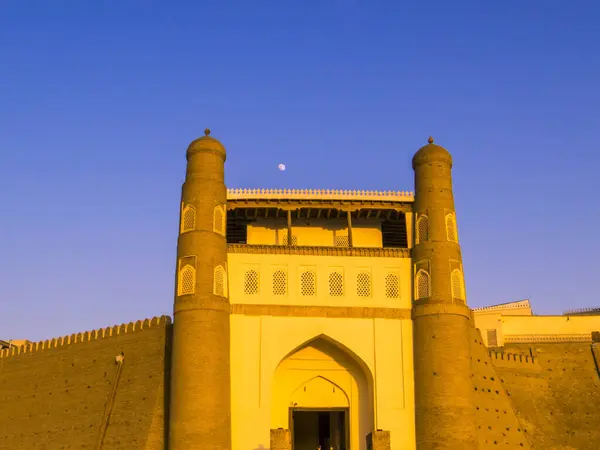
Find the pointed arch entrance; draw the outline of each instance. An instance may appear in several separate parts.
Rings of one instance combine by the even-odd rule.
[[[365,363],[352,351],[340,343],[324,335],[320,335],[304,343],[290,352],[281,360],[274,374],[272,402],[272,428],[288,428],[292,436],[293,450],[314,450],[320,445],[324,450],[332,447],[336,450],[366,450],[366,435],[372,431],[374,422],[373,379],[370,371]]]

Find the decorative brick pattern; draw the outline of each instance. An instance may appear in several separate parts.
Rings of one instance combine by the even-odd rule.
[[[281,240],[282,240],[281,245],[288,246],[288,237],[287,232],[286,230],[284,235],[283,233]],[[291,246],[298,246],[298,239],[297,235],[292,235],[292,239]]]
[[[451,275],[452,295],[453,299],[465,300],[463,285],[463,281],[462,272],[457,269],[452,271]]]
[[[420,216],[417,221],[417,243],[422,243],[428,241],[429,237],[429,221],[427,216]]]
[[[257,271],[253,270],[247,270],[244,275],[244,294],[249,295],[255,295],[259,293],[259,275]]]
[[[311,271],[305,271],[301,273],[300,278],[301,296],[307,297],[316,296],[316,276],[315,272]]]
[[[196,210],[193,206],[189,205],[185,205],[182,209],[181,228],[181,233],[192,231],[195,229],[196,223]]]
[[[388,273],[385,278],[385,292],[386,298],[390,299],[394,299],[399,298],[399,276],[394,273]]]
[[[195,293],[195,282],[196,278],[195,274],[195,270],[191,265],[186,265],[180,269],[179,284],[179,289],[178,291],[179,295],[187,295]]]
[[[218,233],[225,236],[226,228],[226,220],[225,209],[222,205],[217,205],[214,209],[214,217],[213,228],[214,232]]]
[[[429,279],[429,275],[425,270],[420,270],[416,276],[416,299],[420,299],[429,297],[429,286],[430,282]]]
[[[329,275],[329,295],[333,297],[338,297],[343,296],[344,292],[344,280],[342,272],[331,272]]]
[[[445,219],[446,233],[448,241],[453,242],[458,242],[458,239],[456,229],[456,225],[455,221],[454,214],[447,214]]]
[[[281,270],[276,270],[273,274],[273,295],[282,296],[287,294],[287,275],[285,271]]]
[[[357,295],[360,297],[371,297],[371,274],[367,272],[361,272],[357,274]]]
[[[214,270],[214,294],[221,297],[227,297],[227,286],[226,273],[223,267],[219,265]]]
[[[349,247],[349,236],[347,235],[336,235],[334,241],[334,245],[337,247]]]
[[[227,199],[252,199],[256,198],[263,199],[338,199],[393,201],[397,200],[408,201],[412,201],[415,193],[407,191],[386,191],[352,190],[334,190],[312,189],[228,189],[227,194]]]

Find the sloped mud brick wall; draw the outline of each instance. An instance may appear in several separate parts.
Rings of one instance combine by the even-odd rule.
[[[487,349],[483,344],[480,333],[477,329],[471,329],[471,358],[472,381],[474,393],[476,413],[475,414],[479,449],[531,449],[525,432],[516,414],[510,399],[497,372]],[[532,364],[530,360],[522,364]]]
[[[157,450],[164,448],[165,378],[168,368],[170,320],[167,316],[32,344],[18,349],[4,350],[0,355],[0,449],[13,450],[49,450],[98,449],[102,437],[102,450],[133,449]],[[123,356],[122,366],[116,361],[119,355]]]
[[[534,450],[562,449],[593,450],[600,449],[600,377],[595,365],[591,343],[544,343],[542,344],[512,344],[504,348],[505,353],[532,355],[539,370],[532,370],[529,364],[492,358],[497,373],[513,405],[515,411],[531,445]]]

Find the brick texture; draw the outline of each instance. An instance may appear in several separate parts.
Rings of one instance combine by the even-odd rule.
[[[590,344],[577,343],[543,344],[513,344],[505,347],[502,353],[490,352],[484,347],[478,330],[473,330],[473,338],[471,343],[473,388],[475,393],[476,418],[479,448],[528,448],[536,450],[557,449],[568,450],[592,450],[600,448],[600,378],[596,370]]]
[[[471,335],[471,373],[475,403],[475,417],[477,429],[478,449],[502,448],[513,449],[527,449],[531,448],[520,421],[516,414],[511,401],[498,374],[486,348],[483,343],[479,330],[472,328]],[[532,362],[527,363],[530,367],[526,367],[525,363],[513,362],[525,366],[523,370],[535,372],[541,369]],[[514,364],[511,360],[508,364]]]
[[[165,358],[168,347],[169,321],[163,320],[151,327],[98,339],[59,346],[0,358],[0,449],[29,450],[96,449],[107,402],[117,368],[115,357],[123,352],[124,363],[103,445],[103,450],[132,449],[164,449],[164,394]]]
[[[590,344],[582,343],[547,344],[517,344],[505,347],[506,352],[533,354],[540,371],[533,371],[524,364],[496,366],[496,371],[511,400],[527,439],[533,449],[600,449],[600,378],[596,370]]]
[[[216,290],[215,268],[219,267],[226,272],[227,262],[227,247],[225,235],[218,231],[222,223],[215,212],[225,207],[227,194],[224,179],[225,148],[217,140],[209,136],[210,130],[206,130],[206,135],[191,143],[186,153],[188,162],[185,181],[182,187],[182,203],[193,206],[196,211],[195,229],[179,234],[177,254],[179,259],[191,257],[196,261],[196,277],[193,292],[175,296],[172,355],[172,373],[170,384],[169,450],[231,450],[230,343],[230,306],[225,289]],[[226,276],[222,282],[227,286]]]
[[[414,332],[415,426],[417,450],[433,449],[472,450],[477,448],[474,409],[474,396],[471,388],[470,369],[470,311],[462,298],[454,299],[451,277],[453,267],[462,269],[462,258],[459,243],[448,239],[446,228],[446,216],[455,212],[451,177],[452,158],[445,149],[434,144],[430,137],[429,144],[421,148],[413,157],[413,167],[415,174],[415,194],[414,211],[418,216],[428,216],[427,231],[412,249],[413,267],[424,267],[429,274],[426,294],[415,301],[412,313]]]

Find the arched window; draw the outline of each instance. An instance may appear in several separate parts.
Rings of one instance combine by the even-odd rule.
[[[257,271],[253,270],[249,270],[245,272],[244,279],[244,293],[247,295],[253,295],[259,293],[259,276]]]
[[[385,278],[385,292],[386,298],[399,298],[399,278],[397,274],[393,273],[388,273]]]
[[[415,285],[416,287],[416,299],[428,298],[430,295],[430,283],[429,274],[424,270],[419,270],[416,275]]]
[[[301,289],[301,296],[312,296],[316,295],[316,274],[311,271],[302,272],[300,279]]]
[[[281,296],[282,295],[286,295],[287,291],[287,276],[285,271],[281,270],[278,270],[273,273],[273,295]]]
[[[425,242],[427,241],[429,237],[428,232],[428,217],[424,215],[418,218],[417,223],[417,244],[420,243]]]
[[[193,206],[189,205],[184,205],[182,209],[181,218],[180,228],[180,232],[183,233],[194,230],[196,225],[196,210]]]
[[[195,269],[189,264],[184,266],[179,270],[178,291],[178,295],[187,295],[195,293],[196,273]]]
[[[338,272],[331,272],[329,275],[329,292],[330,296],[338,297],[343,295],[343,277],[342,273]]]
[[[213,291],[214,295],[225,297],[227,296],[227,287],[226,272],[224,268],[220,265],[214,268],[214,282]]]
[[[464,301],[465,298],[464,293],[463,281],[462,272],[458,269],[454,269],[451,274],[452,296],[454,299],[458,299]]]
[[[453,242],[458,242],[455,219],[454,218],[454,214],[451,213],[446,215],[445,220],[446,232],[447,236],[447,240]]]
[[[226,225],[226,216],[223,205],[217,205],[214,209],[214,222],[213,226],[214,232],[225,235]]]
[[[371,277],[370,273],[366,272],[360,272],[357,276],[357,295],[360,297],[371,297]]]

